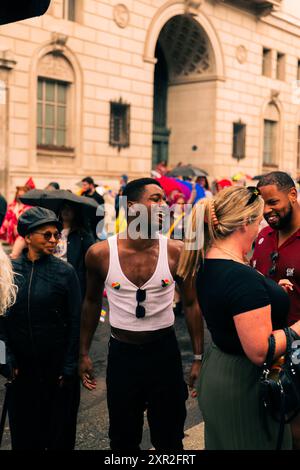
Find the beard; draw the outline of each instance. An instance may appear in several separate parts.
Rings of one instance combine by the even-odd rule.
[[[293,213],[293,209],[291,203],[289,203],[287,213],[281,217],[280,214],[276,212],[272,213],[272,215],[268,215],[265,219],[270,226],[272,228],[276,230],[281,230],[286,228],[290,225]],[[274,223],[270,223],[268,219],[272,217],[273,216],[275,216],[279,219]]]

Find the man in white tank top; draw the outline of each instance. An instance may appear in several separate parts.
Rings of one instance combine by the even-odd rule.
[[[92,339],[98,323],[102,304],[102,296],[104,288],[107,292],[111,330],[107,370],[107,397],[110,425],[109,429],[110,445],[113,451],[138,451],[142,437],[144,412],[146,409],[152,443],[157,451],[181,451],[186,413],[185,401],[188,395],[187,388],[183,378],[181,359],[174,330],[173,300],[176,274],[179,258],[183,245],[181,241],[168,239],[157,234],[161,220],[161,213],[165,203],[163,190],[158,182],[150,178],[144,178],[128,183],[122,195],[127,197],[128,225],[126,232],[90,247],[86,257],[87,277],[87,289],[82,313],[80,375],[84,386],[90,390],[96,388],[91,360],[88,355]],[[185,300],[185,312],[195,357],[191,370],[189,386],[192,388],[200,370],[203,344],[203,325],[194,287],[190,282],[183,284],[183,296]],[[146,224],[142,226],[138,237],[134,236],[132,229],[138,217],[133,211],[139,203],[146,212]],[[153,221],[150,214],[154,209],[158,210],[157,218]]]

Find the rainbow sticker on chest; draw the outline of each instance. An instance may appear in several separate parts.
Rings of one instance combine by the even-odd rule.
[[[167,279],[163,279],[161,282],[162,287],[166,287],[170,285],[171,283],[171,281]]]
[[[118,290],[119,290],[121,286],[120,287],[120,283],[116,282],[113,282],[111,286],[112,286],[113,289]]]

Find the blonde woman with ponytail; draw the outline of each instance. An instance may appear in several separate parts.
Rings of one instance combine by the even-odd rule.
[[[10,378],[11,372],[9,367],[7,364],[7,359],[8,355],[5,344],[6,340],[6,335],[4,323],[4,315],[7,309],[13,305],[16,300],[17,288],[14,282],[14,275],[10,259],[5,253],[0,243],[0,374],[6,377],[6,378]]]
[[[271,418],[261,404],[259,386],[261,368],[267,356],[269,335],[273,332],[276,342],[275,359],[284,354],[286,347],[285,335],[283,330],[287,325],[287,317],[289,309],[289,297],[284,289],[249,266],[247,256],[258,233],[260,223],[262,219],[264,203],[256,188],[230,187],[219,192],[214,198],[200,201],[193,209],[185,243],[178,269],[178,275],[184,279],[194,273],[196,277],[197,294],[201,310],[212,338],[211,346],[205,353],[197,388],[198,402],[204,418],[205,426],[205,447],[209,450],[262,450],[275,449],[278,433],[278,423]],[[292,446],[289,426],[285,426],[282,448],[291,450]],[[300,321],[292,326],[296,333],[300,334]]]
[[[16,299],[16,295],[17,289],[16,285],[14,284],[14,280],[12,266],[10,260],[4,251],[0,243],[0,315],[3,315],[8,308],[13,305]]]

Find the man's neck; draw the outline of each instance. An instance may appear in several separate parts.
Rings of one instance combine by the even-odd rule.
[[[134,249],[138,251],[143,251],[157,244],[158,240],[158,236],[157,238],[140,238],[134,239],[130,238],[130,236],[127,231],[127,237],[124,241],[127,247],[130,248]]]

